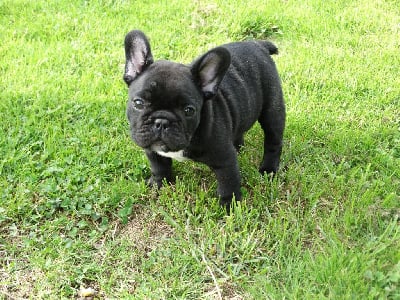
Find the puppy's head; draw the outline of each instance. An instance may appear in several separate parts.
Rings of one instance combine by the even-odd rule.
[[[130,123],[131,135],[133,139],[140,147],[154,151],[173,152],[186,149],[200,123],[201,111],[204,101],[211,99],[217,94],[218,88],[230,64],[230,54],[225,48],[219,47],[211,50],[197,59],[190,66],[163,60],[154,62],[148,39],[141,31],[134,30],[127,34],[125,40],[125,47],[126,61],[124,79],[129,88],[129,98],[127,104],[127,116]]]

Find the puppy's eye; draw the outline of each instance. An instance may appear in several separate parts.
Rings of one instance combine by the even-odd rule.
[[[133,99],[134,108],[138,110],[143,110],[145,108],[145,104],[143,99],[139,98],[134,98],[136,99]]]
[[[193,106],[189,105],[185,106],[184,110],[185,116],[189,117],[193,116],[195,112],[195,108]]]

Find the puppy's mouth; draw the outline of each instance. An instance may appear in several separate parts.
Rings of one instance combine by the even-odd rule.
[[[151,145],[150,149],[155,152],[172,152],[172,150],[166,145],[160,141],[161,142],[157,142]],[[178,150],[180,150],[179,148]]]
[[[161,152],[165,153],[170,152],[175,152],[186,149],[189,144],[191,139],[191,133],[186,131],[184,122],[178,121],[176,117],[171,117],[167,118],[160,115],[156,115],[143,121],[142,123],[131,125],[131,134],[134,141],[143,148],[156,152]]]
[[[143,130],[143,127],[141,130],[137,130],[133,131],[131,135],[134,141],[142,148],[157,152],[157,151],[166,152],[174,152],[185,149],[188,145],[190,141],[190,137],[179,131],[174,131],[173,133],[169,133],[165,132],[161,134],[156,134],[151,130]]]
[[[169,144],[167,141],[159,140],[155,141],[157,142],[153,142],[149,148],[151,150],[155,152],[162,152],[166,153],[171,152],[176,152],[182,150],[183,150],[187,147],[186,143]]]

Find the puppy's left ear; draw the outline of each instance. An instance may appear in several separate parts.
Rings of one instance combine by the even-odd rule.
[[[205,99],[209,99],[215,96],[217,92],[220,83],[224,77],[227,70],[230,65],[231,61],[231,56],[228,50],[222,47],[218,47],[211,50],[202,56],[192,63],[191,67],[191,71],[194,78],[203,93]]]
[[[126,35],[125,40],[125,52],[126,58],[125,71],[123,79],[127,84],[129,86],[131,82],[151,64],[154,62],[149,42],[147,38],[144,33],[138,30],[133,30]]]

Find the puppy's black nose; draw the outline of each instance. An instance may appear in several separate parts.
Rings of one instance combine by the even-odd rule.
[[[154,122],[154,129],[157,131],[161,131],[165,130],[169,127],[170,123],[167,119],[156,119]]]

